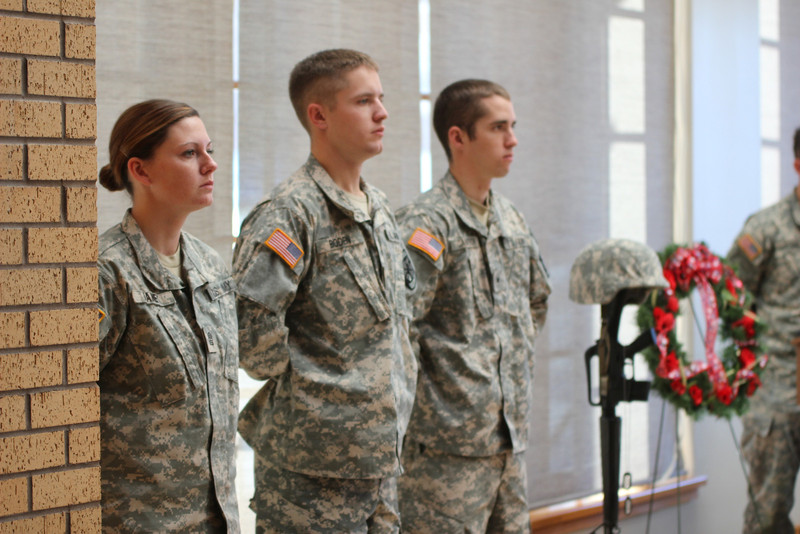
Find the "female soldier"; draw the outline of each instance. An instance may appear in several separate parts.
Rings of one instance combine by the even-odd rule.
[[[112,191],[127,189],[133,204],[120,223],[99,237],[101,440],[102,507],[104,532],[239,532],[235,485],[235,438],[238,403],[235,289],[225,264],[211,248],[181,229],[189,213],[212,204],[213,175],[218,166],[211,156],[211,142],[197,111],[185,104],[164,100],[150,100],[132,106],[117,119],[109,143],[110,162],[99,173],[100,184]]]

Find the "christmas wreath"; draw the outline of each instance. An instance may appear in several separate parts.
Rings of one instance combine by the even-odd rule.
[[[665,399],[695,418],[706,412],[719,417],[729,418],[734,414],[741,415],[747,411],[749,398],[761,384],[760,376],[767,359],[758,340],[767,326],[751,311],[752,296],[744,287],[731,265],[710,252],[704,243],[689,246],[671,245],[659,254],[668,288],[653,291],[639,308],[637,316],[638,325],[643,331],[654,329],[657,342],[642,352],[653,375],[652,387]],[[675,320],[681,313],[681,300],[687,299],[697,287],[705,320],[705,345],[706,361],[690,361],[676,337]],[[725,346],[720,358],[714,350],[718,332]]]

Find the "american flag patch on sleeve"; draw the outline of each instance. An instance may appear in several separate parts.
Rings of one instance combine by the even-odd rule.
[[[758,242],[749,234],[745,234],[738,239],[737,243],[739,247],[751,261],[758,257],[761,253],[762,249]]]
[[[439,258],[445,246],[435,237],[421,229],[417,228],[408,240],[408,244],[427,254],[435,261]]]
[[[305,252],[283,231],[279,228],[276,228],[269,238],[265,241],[265,245],[271,249],[277,254],[293,269]]]

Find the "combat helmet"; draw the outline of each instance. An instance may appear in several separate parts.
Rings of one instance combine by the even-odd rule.
[[[638,288],[646,291],[642,296],[653,289],[667,287],[668,283],[664,277],[662,266],[656,253],[644,244],[628,239],[605,239],[590,244],[579,253],[571,268],[569,294],[570,300],[582,304],[609,304],[620,290]]]

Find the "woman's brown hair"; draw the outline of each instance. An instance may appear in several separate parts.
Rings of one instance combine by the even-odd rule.
[[[199,116],[198,112],[187,104],[164,99],[154,99],[138,103],[125,110],[116,121],[111,133],[109,143],[109,162],[99,170],[99,183],[111,191],[127,190],[132,195],[132,187],[127,172],[127,165],[130,158],[135,157],[145,160],[149,159],[166,138],[170,126],[187,117]]]

